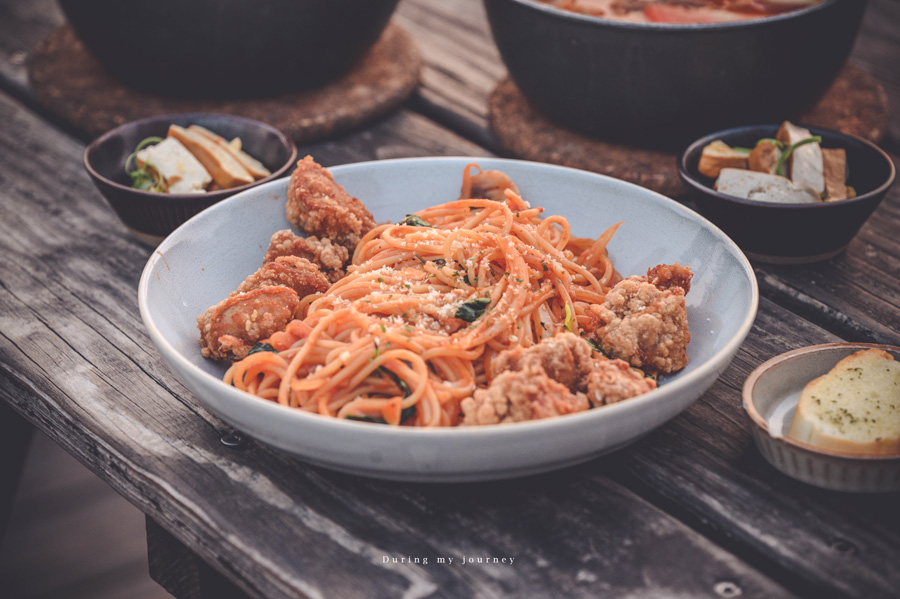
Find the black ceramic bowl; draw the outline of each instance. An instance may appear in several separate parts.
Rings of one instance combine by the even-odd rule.
[[[204,209],[236,193],[256,185],[285,176],[296,161],[297,151],[294,142],[272,126],[252,119],[222,114],[198,113],[157,116],[128,123],[110,131],[99,137],[88,146],[84,154],[84,165],[95,185],[131,233],[143,243],[154,246],[181,224]],[[199,194],[166,194],[139,190],[130,186],[130,179],[125,170],[126,159],[133,152],[140,141],[151,136],[165,137],[170,124],[185,126],[194,124],[204,127],[228,139],[239,137],[246,152],[264,164],[273,174],[249,185]]]
[[[843,148],[847,151],[848,184],[856,190],[856,197],[840,201],[815,204],[778,204],[735,198],[713,190],[714,180],[700,174],[697,169],[702,148],[714,140],[721,140],[732,146],[751,147],[761,138],[774,138],[779,125],[758,125],[741,127],[714,133],[697,140],[687,148],[678,162],[679,173],[691,193],[699,212],[718,226],[736,242],[752,260],[776,263],[804,263],[827,259],[839,253],[846,247],[878,205],[894,182],[896,170],[889,156],[874,144],[857,137],[825,129],[809,127],[811,132],[822,137],[822,146],[826,148]]]
[[[225,0],[58,0],[64,13],[87,48],[119,80],[141,90],[159,94],[205,97],[259,97],[281,92],[314,87],[347,71],[375,42],[388,22],[398,0],[261,0],[247,1]]]
[[[495,42],[513,80],[535,106],[553,120],[576,131],[608,139],[621,139],[634,145],[681,145],[705,132],[749,122],[769,122],[792,117],[815,100],[830,84],[847,58],[859,27],[866,0],[827,0],[813,7],[773,17],[733,23],[672,25],[623,22],[578,14],[531,0],[484,0]]]

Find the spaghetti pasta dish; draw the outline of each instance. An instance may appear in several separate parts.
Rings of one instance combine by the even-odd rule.
[[[376,225],[361,203],[347,194],[324,170],[307,156],[292,177],[287,212],[292,224],[318,235],[304,238],[285,230],[274,234],[264,265],[233,294],[198,319],[205,356],[237,359],[226,372],[224,381],[260,398],[330,417],[426,427],[504,423],[578,412],[639,395],[656,387],[655,375],[684,368],[689,337],[684,297],[690,286],[691,270],[678,264],[656,266],[645,276],[621,278],[610,260],[607,245],[621,223],[613,223],[596,239],[573,237],[569,220],[528,204],[504,174],[469,166],[464,173],[461,198],[411,214],[400,223]],[[338,263],[347,260],[346,273]]]

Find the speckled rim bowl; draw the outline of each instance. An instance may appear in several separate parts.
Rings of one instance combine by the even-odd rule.
[[[813,204],[780,204],[736,198],[713,190],[714,180],[700,174],[697,169],[702,148],[716,139],[733,146],[752,146],[758,139],[774,137],[780,125],[771,124],[738,127],[709,134],[693,142],[682,154],[678,162],[678,171],[700,213],[723,229],[745,252],[752,261],[787,264],[803,264],[829,259],[843,251],[876,209],[895,181],[896,169],[890,157],[875,144],[858,137],[823,128],[808,127],[812,134],[821,136],[825,148],[843,148],[847,151],[848,183],[856,189],[858,196],[846,200]]]
[[[182,113],[156,116],[124,124],[98,137],[84,150],[83,163],[93,182],[133,236],[146,245],[155,246],[167,235],[194,215],[220,201],[248,189],[285,176],[297,160],[297,148],[293,141],[273,126],[256,120],[233,115],[212,113]],[[247,185],[200,194],[162,194],[132,188],[124,168],[126,160],[140,141],[150,136],[165,137],[170,124],[186,126],[193,124],[200,125],[228,139],[240,137],[245,151],[260,161],[272,172],[270,176]]]
[[[570,219],[573,235],[598,237],[611,223],[625,221],[608,245],[611,258],[622,275],[645,274],[649,266],[677,261],[695,268],[690,293],[685,297],[692,338],[687,351],[690,361],[684,371],[665,377],[657,389],[639,397],[586,412],[541,420],[503,425],[424,429],[381,425],[328,418],[259,399],[223,383],[224,366],[201,357],[196,317],[235,289],[248,274],[259,268],[273,232],[290,227],[284,211],[288,182],[283,179],[245,191],[194,217],[164,241],[149,258],[139,284],[139,306],[149,335],[172,370],[206,408],[250,436],[316,465],[370,477],[427,482],[473,481],[517,477],[577,464],[632,443],[690,406],[725,370],[753,325],[758,303],[758,288],[752,268],[741,252],[721,231],[693,211],[661,195],[635,185],[593,173],[551,165],[511,160],[457,157],[386,160],[331,167],[334,179],[363,201],[379,222],[397,222],[409,213],[458,198],[463,169],[474,160],[483,168],[502,170],[512,178],[527,201]]]
[[[751,421],[753,437],[763,457],[773,466],[788,476],[809,484],[828,489],[849,492],[900,492],[900,456],[860,455],[824,449],[785,436],[800,394],[807,383],[830,370],[841,359],[857,351],[873,348],[884,350],[900,360],[900,347],[895,346],[859,343],[833,343],[800,348],[777,356],[763,363],[748,376],[743,387],[743,407]]]

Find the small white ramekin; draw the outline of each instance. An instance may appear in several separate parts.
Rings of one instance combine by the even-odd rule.
[[[813,379],[829,371],[841,359],[857,351],[871,348],[882,349],[900,360],[900,347],[857,343],[836,343],[801,348],[776,356],[757,367],[748,377],[743,387],[743,406],[753,424],[752,430],[755,441],[763,457],[778,470],[800,481],[827,489],[849,492],[900,492],[900,456],[860,455],[828,450],[793,439],[786,435],[803,387]]]

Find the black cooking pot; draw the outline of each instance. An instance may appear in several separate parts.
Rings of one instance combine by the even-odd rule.
[[[711,24],[648,24],[618,21],[572,13],[531,0],[484,0],[494,38],[511,76],[527,98],[550,118],[576,131],[608,139],[622,139],[636,145],[655,145],[661,141],[685,142],[709,131],[750,122],[778,122],[793,117],[817,99],[833,80],[850,53],[867,0],[828,0],[809,8],[777,16],[749,21]]]
[[[58,0],[67,18],[88,49],[119,80],[140,90],[166,95],[209,97],[256,97],[317,86],[346,72],[375,42],[388,22],[398,0],[256,0],[252,1],[192,0]]]

